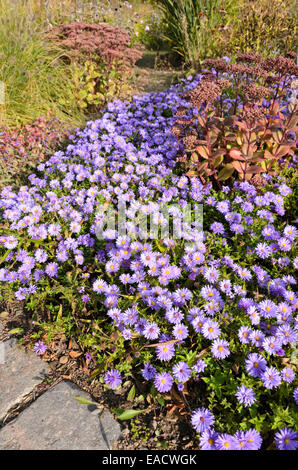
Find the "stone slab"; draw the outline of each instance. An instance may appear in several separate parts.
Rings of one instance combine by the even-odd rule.
[[[42,361],[34,352],[27,352],[18,345],[16,339],[10,339],[1,343],[0,380],[0,420],[3,420],[6,414],[11,407],[21,402],[23,398],[33,390],[35,386],[39,384],[44,380],[44,376],[50,369],[47,363]]]
[[[119,440],[121,432],[119,424],[108,411],[101,412],[96,406],[81,404],[73,397],[79,397],[92,400],[88,394],[71,382],[63,381],[37,398],[29,407],[22,411],[16,419],[3,427],[0,431],[0,450],[9,450],[13,449],[24,450],[108,450],[112,448],[111,442]]]

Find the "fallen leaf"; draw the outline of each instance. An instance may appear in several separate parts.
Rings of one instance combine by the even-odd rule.
[[[173,405],[167,413],[169,415],[173,414],[176,409],[178,409],[178,406],[174,405],[174,407]]]
[[[192,448],[194,444],[192,441],[190,442],[184,446],[184,449]]]
[[[290,358],[282,358],[281,361],[284,365],[285,364],[289,362],[290,360]]]
[[[67,356],[63,356],[59,359],[59,363],[62,364],[66,364],[68,362],[69,358]]]
[[[73,357],[73,359],[78,357],[82,355],[82,352],[70,351],[69,354],[72,359]]]

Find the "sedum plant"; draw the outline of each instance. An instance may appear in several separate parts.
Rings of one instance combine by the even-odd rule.
[[[94,113],[114,97],[127,98],[132,92],[133,67],[135,63],[142,55],[142,46],[131,47],[131,38],[128,32],[108,24],[90,24],[79,22],[73,22],[68,24],[62,24],[53,28],[49,31],[48,36],[51,40],[65,51],[64,61],[70,64],[72,71],[72,90],[80,108],[89,113]]]
[[[206,60],[197,86],[186,95],[194,112],[189,113],[186,107],[179,109],[180,115],[173,129],[173,133],[179,137],[183,144],[183,154],[181,160],[189,175],[199,175],[202,181],[211,180],[220,188],[221,182],[236,176],[242,181],[249,180],[255,176],[264,172],[271,174],[278,168],[278,163],[285,163],[294,156],[296,147],[297,113],[297,103],[294,96],[298,69],[294,61],[290,58],[277,57],[264,60],[257,54],[238,54],[237,64],[228,63],[224,59]],[[285,101],[291,92],[293,96],[290,101]]]

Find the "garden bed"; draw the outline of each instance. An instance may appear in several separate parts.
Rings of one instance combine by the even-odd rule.
[[[188,79],[166,91],[135,96],[132,101],[112,101],[99,120],[92,121],[69,137],[69,145],[39,165],[19,192],[5,187],[1,193],[0,206],[3,211],[1,290],[6,300],[24,300],[29,329],[23,343],[31,346],[48,361],[55,361],[55,369],[87,390],[100,402],[105,402],[120,420],[125,411],[133,417],[124,434],[123,449],[143,446],[148,448],[255,449],[295,448],[297,386],[294,377],[297,364],[294,352],[297,336],[295,282],[292,273],[297,264],[294,251],[295,227],[295,165],[291,89],[285,86],[278,106],[284,106],[284,114],[275,106],[264,107],[262,116],[269,112],[270,148],[271,162],[277,154],[280,174],[271,172],[273,162],[266,172],[256,170],[257,165],[240,167],[220,158],[217,172],[202,165],[198,156],[207,161],[203,142],[197,142],[197,159],[189,159],[196,168],[185,168],[184,146],[191,149],[195,139],[208,139],[210,129],[200,116],[216,120],[205,105],[224,99],[230,109],[231,98],[220,93],[218,69]],[[178,227],[185,207],[190,203],[203,205],[204,233],[197,220],[185,222],[183,230],[172,235],[150,238],[141,222],[141,214],[151,213],[155,228],[166,226],[161,207],[168,203],[173,227]],[[104,227],[106,210],[111,210],[110,216],[119,216],[119,201],[126,202],[126,228],[129,234],[122,235]],[[239,134],[230,136],[238,145],[236,160],[241,162],[245,151],[243,128],[239,125]],[[245,179],[247,168],[263,176],[257,187]],[[284,122],[284,131],[276,142],[270,115],[280,127]],[[288,62],[280,60],[264,66],[279,67]],[[217,158],[231,154],[213,149]],[[192,132],[182,136],[176,125]],[[210,94],[201,96],[207,82]],[[233,174],[241,174],[240,182],[231,178]],[[194,136],[197,120],[200,133]],[[256,91],[269,92],[261,87]]]

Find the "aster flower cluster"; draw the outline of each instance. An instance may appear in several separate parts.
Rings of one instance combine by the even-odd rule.
[[[88,122],[84,130],[77,129],[65,151],[58,151],[30,175],[28,184],[15,191],[10,187],[3,188],[0,194],[0,208],[5,227],[0,237],[0,252],[2,260],[0,271],[0,289],[17,300],[35,301],[39,306],[39,299],[64,293],[66,283],[73,313],[90,308],[103,323],[118,331],[127,350],[132,346],[140,352],[135,356],[144,379],[152,382],[159,393],[168,393],[175,385],[180,390],[204,382],[211,400],[214,395],[212,388],[219,394],[213,407],[222,412],[222,393],[227,393],[234,407],[234,425],[238,426],[233,434],[217,434],[212,430],[217,418],[206,408],[197,410],[192,417],[192,425],[201,434],[202,448],[234,448],[255,449],[260,447],[260,434],[250,426],[247,431],[238,431],[240,421],[253,409],[260,414],[264,402],[275,394],[288,397],[292,414],[297,398],[293,353],[298,337],[296,317],[297,299],[294,290],[296,282],[291,273],[297,263],[294,252],[297,229],[284,219],[286,202],[292,191],[286,180],[267,177],[268,185],[260,195],[250,182],[236,182],[233,187],[217,192],[197,178],[178,174],[176,156],[180,146],[171,131],[181,105],[190,110],[190,104],[184,100],[183,94],[195,88],[201,79],[197,76],[164,92],[137,96],[130,102],[115,101],[110,103],[100,119]],[[168,204],[171,222],[175,228],[180,227],[184,209],[187,203],[201,203],[204,209],[204,232],[193,221],[183,224],[178,237],[150,238],[143,225],[138,223],[143,216],[150,217],[160,230],[167,224],[160,206]],[[109,208],[115,215],[121,205],[126,216],[125,236],[118,228],[105,228],[105,209]],[[114,389],[121,385],[121,375],[128,367],[120,363],[104,375],[105,384]],[[100,344],[103,340],[95,329],[88,345],[101,355]],[[224,374],[223,392],[219,392],[214,378]],[[270,420],[270,402],[266,417]],[[279,447],[283,434],[276,439]]]

